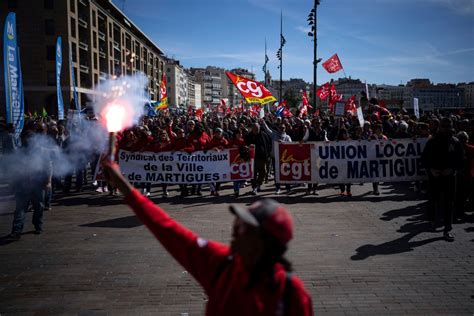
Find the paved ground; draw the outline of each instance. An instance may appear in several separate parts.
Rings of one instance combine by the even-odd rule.
[[[370,185],[353,186],[354,199],[340,198],[332,187],[325,188],[319,197],[300,197],[301,191],[294,197],[281,196],[277,198],[289,207],[295,218],[296,236],[290,247],[289,258],[293,261],[297,274],[303,279],[313,298],[315,313],[322,315],[360,314],[367,315],[403,314],[474,315],[474,223],[455,225],[456,242],[450,244],[441,239],[442,233],[427,233],[427,225],[422,221],[425,202],[402,184],[393,186],[382,185],[383,195],[379,197],[369,196]],[[194,281],[162,248],[119,199],[98,194],[77,193],[67,197],[58,197],[51,211],[45,214],[45,234],[38,236],[31,234],[31,213],[28,214],[28,224],[20,242],[0,243],[0,315],[45,315],[68,314],[91,315],[187,315],[203,315],[206,297]],[[235,199],[229,196],[180,199],[174,196],[163,202],[155,192],[154,197],[172,216],[207,238],[228,242],[232,217],[227,210],[228,203],[248,204],[257,198],[246,196]],[[0,201],[0,235],[9,233],[12,216],[10,203]],[[263,195],[271,195],[272,191],[269,186]]]

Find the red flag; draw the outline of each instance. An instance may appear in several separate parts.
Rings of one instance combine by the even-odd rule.
[[[345,105],[345,111],[346,113],[349,112],[353,115],[355,115],[357,111],[357,107],[355,102],[356,100],[356,95],[352,95],[347,101]]]
[[[379,100],[378,105],[381,107],[386,109],[386,107],[385,100]]]
[[[330,94],[330,90],[331,88],[329,84],[330,83],[325,83],[325,84],[319,87],[316,92],[317,96],[321,99],[321,101],[325,100]]]
[[[201,121],[203,113],[203,110],[200,108],[196,110],[195,115],[199,122],[200,121]]]
[[[271,102],[276,101],[276,99],[266,87],[262,83],[236,75],[230,72],[225,73],[237,88],[241,94],[246,100],[249,103],[256,103],[265,104]]]
[[[303,105],[308,106],[306,107],[312,108],[312,107],[309,103],[306,91],[303,90],[302,99],[302,101]]]
[[[189,116],[191,116],[193,113],[193,107],[191,106],[189,106],[187,111]]]
[[[337,54],[334,54],[334,55],[322,64],[322,65],[326,70],[326,71],[330,73],[334,73],[342,69],[343,69],[342,65],[339,58]]]
[[[286,117],[292,117],[293,115],[288,108],[285,108],[283,111],[283,116]]]
[[[307,115],[308,111],[308,106],[303,104],[302,104],[300,108],[299,117],[301,118],[305,115]]]
[[[260,110],[260,106],[256,105],[252,106],[251,106],[249,110],[249,115],[252,117],[257,117],[259,114]]]
[[[334,84],[332,84],[330,88],[329,103],[330,104],[328,104],[331,111],[333,111],[333,107],[335,103],[342,100],[342,95],[338,95]]]

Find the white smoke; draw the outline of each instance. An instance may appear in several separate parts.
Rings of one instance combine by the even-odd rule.
[[[112,102],[119,104],[125,108],[127,119],[124,123],[123,128],[128,128],[138,123],[144,112],[144,104],[149,100],[145,96],[145,89],[148,79],[142,74],[133,77],[127,76],[114,80],[109,80],[102,84],[95,92],[94,110],[99,119],[98,121],[80,120],[72,124],[67,136],[64,140],[63,147],[59,147],[57,141],[48,135],[34,134],[27,138],[27,144],[9,154],[0,156],[0,168],[1,174],[6,174],[10,183],[25,183],[25,181],[35,181],[43,178],[47,172],[52,167],[53,175],[59,177],[69,175],[80,169],[84,169],[88,163],[107,150],[108,133],[100,116],[106,106]]]
[[[104,116],[105,109],[112,103],[117,104],[124,108],[126,114],[122,127],[125,129],[136,125],[144,114],[144,106],[147,101],[148,103],[149,98],[145,96],[145,88],[147,87],[148,81],[147,77],[141,73],[136,74],[138,75],[120,77],[116,79],[110,79],[101,84],[97,90],[96,88],[96,97],[93,103],[95,114],[100,117]]]

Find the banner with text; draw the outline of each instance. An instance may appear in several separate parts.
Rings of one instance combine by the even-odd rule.
[[[254,148],[250,149],[249,159],[242,159],[238,148],[232,148],[219,151],[210,150],[208,151],[197,151],[189,154],[185,152],[161,152],[157,153],[149,152],[130,152],[121,150],[119,154],[119,164],[123,174],[129,181],[134,182],[164,183],[173,184],[192,184],[237,181],[249,179],[253,177]]]
[[[336,184],[345,183],[413,181],[425,179],[426,175],[421,163],[421,154],[428,139],[395,139],[383,141],[351,141],[296,143],[275,143],[275,157],[278,157],[276,167],[276,182],[283,183],[332,183]]]

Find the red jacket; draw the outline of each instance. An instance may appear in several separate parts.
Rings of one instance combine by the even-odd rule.
[[[189,145],[188,142],[186,138],[182,137],[183,138],[174,138],[172,141],[173,146],[172,150],[175,151],[185,151],[189,153],[190,153],[194,151],[194,145],[193,147],[190,143]]]
[[[215,137],[213,137],[209,143],[207,145],[206,149],[212,149],[217,148],[220,150],[221,150],[228,147],[229,143],[224,137],[223,137],[219,139]]]
[[[280,264],[275,265],[274,279],[276,283],[270,284],[270,279],[265,279],[250,289],[246,289],[249,276],[237,255],[230,261],[230,247],[220,243],[199,238],[196,234],[172,219],[158,206],[140,194],[136,189],[125,199],[135,212],[137,216],[148,228],[166,249],[197,281],[203,288],[209,298],[206,309],[206,315],[225,315],[229,316],[238,315],[276,315],[277,307],[283,300],[283,296],[286,279],[286,273]],[[290,300],[289,315],[313,315],[311,298],[299,278],[292,276],[291,281],[292,286]]]
[[[194,133],[191,133],[188,137],[188,143],[192,145],[193,145],[195,151],[205,150],[207,148],[207,144],[210,142],[210,138],[206,132],[204,132],[200,135],[202,136],[198,136]]]

